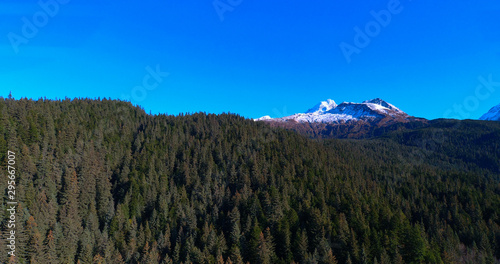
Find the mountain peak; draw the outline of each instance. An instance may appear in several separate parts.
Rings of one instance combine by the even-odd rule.
[[[499,121],[500,121],[500,104],[498,105],[493,107],[486,113],[479,118],[481,120]]]
[[[380,98],[374,98],[376,99],[367,100],[362,103],[365,104],[372,104],[379,105],[381,106],[398,112],[402,112],[402,111],[393,105],[385,101]]]
[[[312,108],[310,109],[306,112],[307,114],[314,113],[321,114],[327,112],[336,107],[337,107],[337,105],[334,100],[328,99],[325,101],[323,101],[319,103]]]
[[[265,116],[264,116],[260,118],[254,119],[254,121],[261,121],[273,119],[268,115],[267,115]]]

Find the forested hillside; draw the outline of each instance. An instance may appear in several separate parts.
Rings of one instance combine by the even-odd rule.
[[[2,230],[7,232],[7,151],[16,152],[18,212],[17,263],[321,263],[500,263],[500,122],[436,121],[425,127],[399,129],[373,139],[334,139],[328,140],[310,139],[293,132],[231,114],[150,115],[128,103],[110,100],[68,99],[62,101],[0,99],[0,189],[5,190],[0,218]],[[6,240],[0,241],[0,263],[8,263]]]

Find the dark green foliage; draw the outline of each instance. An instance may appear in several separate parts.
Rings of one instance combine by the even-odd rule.
[[[21,254],[18,263],[170,263],[494,263],[500,259],[500,123],[491,122],[442,120],[409,124],[382,132],[377,130],[383,137],[358,140],[329,140],[309,139],[295,133],[230,114],[215,115],[202,113],[176,116],[148,115],[141,109],[119,101],[82,99],[57,101],[0,99],[0,168],[5,176],[6,150],[17,152],[19,202],[22,210],[18,213]],[[5,261],[6,249],[2,240],[0,260]],[[5,231],[6,213],[2,211],[1,226]],[[6,180],[0,180],[0,188],[6,189]]]

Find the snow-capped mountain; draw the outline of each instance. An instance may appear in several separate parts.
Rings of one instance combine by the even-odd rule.
[[[312,108],[307,111],[306,114],[313,113],[321,114],[331,110],[332,109],[337,107],[337,105],[334,100],[328,99],[327,101],[323,101],[319,103]]]
[[[495,106],[492,108],[486,113],[479,118],[481,120],[487,120],[496,121],[500,121],[500,104],[496,106]]]
[[[253,120],[255,121],[263,121],[273,119],[271,117],[267,115],[268,116],[264,116],[260,118],[256,119]]]
[[[269,121],[284,122],[293,121],[301,123],[320,123],[339,124],[360,121],[375,121],[387,118],[394,119],[405,119],[409,117],[408,115],[393,105],[379,98],[375,99],[369,100],[360,103],[344,102],[338,105],[332,100],[322,101],[304,113],[300,113],[285,117],[279,118],[271,118],[268,116],[257,119],[255,121]]]

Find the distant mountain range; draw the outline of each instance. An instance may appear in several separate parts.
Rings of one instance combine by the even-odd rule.
[[[317,104],[304,113],[300,113],[289,116],[278,118],[273,118],[265,116],[254,120],[256,121],[294,122],[303,123],[315,123],[342,124],[361,121],[373,123],[377,123],[382,120],[388,120],[400,122],[410,121],[414,121],[415,117],[410,116],[393,105],[379,98],[368,100],[361,103],[344,102],[338,105],[334,100],[328,99]],[[500,121],[500,104],[499,104],[480,117],[479,120],[483,120]]]
[[[411,128],[424,127],[429,124],[429,120],[408,115],[397,107],[379,98],[368,100],[361,103],[345,102],[338,104],[333,100],[329,99],[319,103],[305,112],[278,118],[273,118],[266,116],[254,120],[257,121],[270,122],[271,126],[288,128],[312,137],[333,138],[367,138],[382,135],[389,131],[397,130],[403,128]],[[500,121],[500,104],[482,116],[479,120],[491,120]]]
[[[294,130],[312,137],[343,138],[363,138],[375,136],[383,134],[390,126],[389,130],[398,129],[394,126],[419,126],[427,121],[426,119],[418,118],[409,115],[393,105],[379,98],[368,100],[361,103],[345,102],[337,105],[334,101],[330,99],[320,102],[305,112],[279,118],[273,118],[266,116],[254,120],[269,122],[272,126],[282,127]]]
[[[377,123],[381,120],[403,122],[412,120],[413,118],[393,105],[379,98],[368,100],[361,103],[344,102],[338,105],[333,100],[329,99],[319,103],[304,113],[300,113],[289,116],[278,118],[273,118],[265,116],[255,120],[257,121],[293,122],[302,123],[318,123],[339,124],[343,124],[355,122],[362,122]]]

